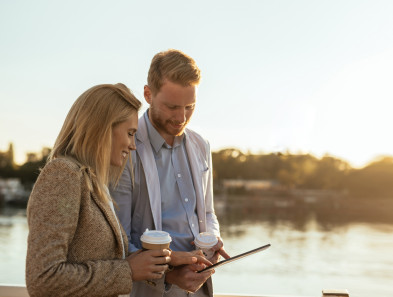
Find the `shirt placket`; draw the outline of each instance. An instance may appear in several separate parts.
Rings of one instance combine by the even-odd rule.
[[[195,193],[192,181],[191,173],[188,172],[186,164],[181,164],[184,166],[180,166],[180,162],[185,163],[188,161],[183,159],[184,154],[180,153],[177,154],[178,158],[175,157],[175,151],[182,149],[178,146],[172,150],[172,162],[175,173],[177,183],[182,203],[187,215],[189,226],[194,236],[195,237],[199,232],[198,220],[195,211],[195,207],[196,203],[195,199]]]

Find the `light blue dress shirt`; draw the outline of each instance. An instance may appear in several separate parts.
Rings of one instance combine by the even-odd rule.
[[[174,141],[173,146],[168,145],[151,123],[148,117],[148,111],[144,115],[147,126],[149,140],[152,146],[160,183],[162,220],[162,230],[167,231],[172,237],[171,249],[175,251],[190,251],[196,249],[191,243],[199,232],[198,218],[196,211],[196,196],[191,172],[185,145],[187,138],[186,132],[180,136],[176,136]]]

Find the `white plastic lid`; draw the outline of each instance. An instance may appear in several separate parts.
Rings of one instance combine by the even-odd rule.
[[[140,239],[144,242],[146,243],[155,244],[165,244],[171,242],[172,240],[169,234],[170,233],[164,232],[166,231],[150,230],[146,229],[146,230],[142,235]]]
[[[210,248],[217,244],[218,240],[216,236],[212,233],[208,232],[203,232],[198,234],[194,241],[197,246],[201,248]]]

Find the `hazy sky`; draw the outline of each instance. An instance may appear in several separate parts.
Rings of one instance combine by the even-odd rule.
[[[13,142],[18,163],[25,161],[25,152],[39,152],[43,146],[52,146],[71,105],[82,92],[96,84],[124,82],[147,107],[143,97],[143,89],[151,59],[155,53],[170,48],[180,49],[193,57],[201,68],[203,77],[199,90],[197,107],[190,126],[209,140],[214,150],[229,147],[236,147],[246,151],[260,152],[283,151],[311,153],[319,157],[328,154],[347,160],[354,166],[362,166],[380,154],[393,155],[392,117],[393,80],[393,0],[311,1],[280,0],[230,1],[201,0],[197,1],[97,1],[56,1],[0,0],[0,150],[7,150],[9,142]]]

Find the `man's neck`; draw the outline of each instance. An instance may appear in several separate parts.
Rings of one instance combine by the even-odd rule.
[[[160,134],[164,139],[167,144],[172,147],[174,143],[175,137],[176,136],[168,135],[162,135],[160,132]]]
[[[163,132],[162,132],[151,119],[150,112],[150,110],[148,110],[147,115],[149,120],[151,124],[155,129],[161,136],[168,145],[172,147],[174,143],[175,137],[177,137]]]

